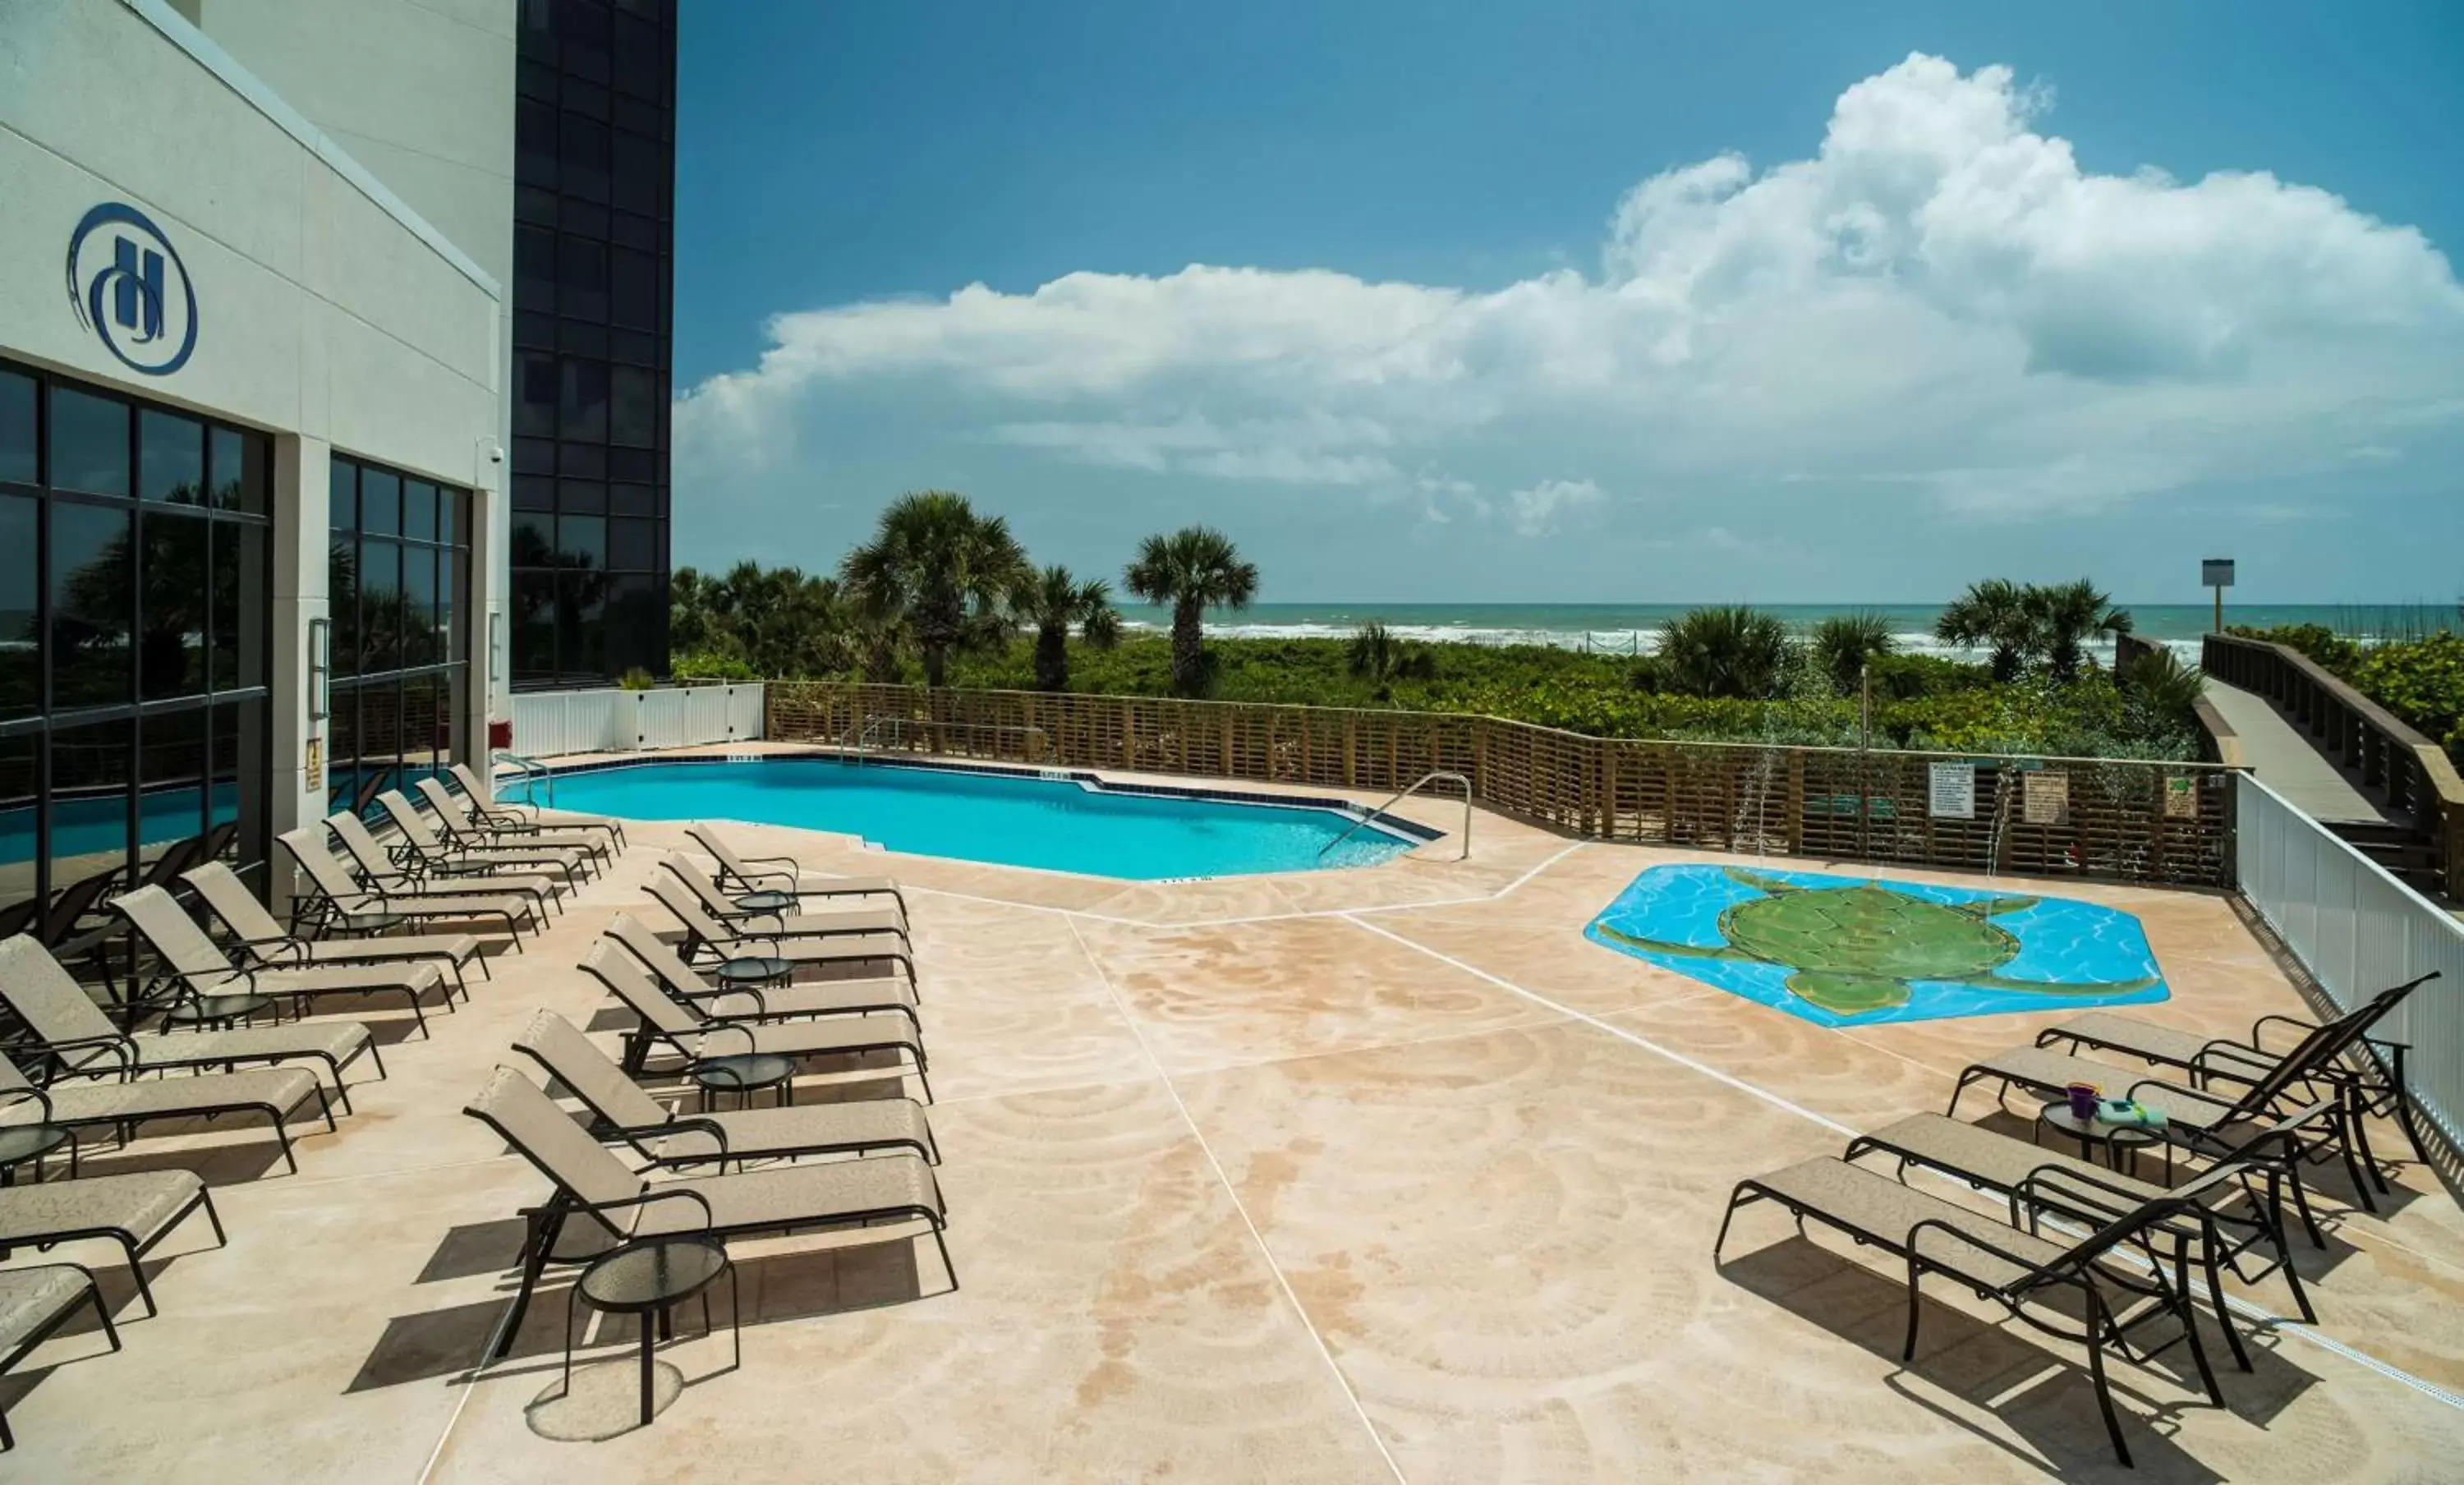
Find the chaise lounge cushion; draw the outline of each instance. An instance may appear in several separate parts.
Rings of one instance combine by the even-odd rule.
[[[192,1170],[169,1169],[24,1184],[0,1188],[0,1247],[40,1241],[56,1234],[108,1230],[127,1232],[141,1249],[186,1212],[205,1188],[202,1180]]]

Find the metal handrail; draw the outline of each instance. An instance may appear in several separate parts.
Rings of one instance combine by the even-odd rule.
[[[1364,815],[1319,851],[1319,858],[1399,802],[1431,783],[1443,780],[1454,782],[1463,789],[1463,821],[1461,832],[1462,848],[1457,859],[1467,859],[1471,833],[1473,787],[1469,779],[1461,773],[1448,770],[1432,770],[1373,810]]]
[[[536,784],[540,778],[547,781],[548,795],[547,808],[554,808],[555,771],[537,759],[498,749],[493,755],[492,773],[495,765],[511,764],[515,768],[524,792],[524,802],[537,806]]]
[[[1032,725],[1008,725],[944,721],[894,715],[866,713],[860,724],[841,734],[839,746],[843,752],[849,749],[848,738],[852,736],[856,764],[861,766],[869,747],[878,746],[880,742],[876,729],[883,725],[920,727],[965,737],[1001,737],[1014,735],[1031,742],[1039,741],[1047,761],[1052,751],[1050,733],[1043,727]],[[1038,759],[1030,755],[1026,762],[1041,764]],[[1031,755],[1039,750],[1030,745],[1026,750]]]

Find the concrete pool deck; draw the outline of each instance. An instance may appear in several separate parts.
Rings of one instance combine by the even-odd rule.
[[[1904,1291],[1895,1269],[1760,1207],[1741,1213],[1721,1268],[1708,1249],[1735,1180],[1842,1145],[1849,1132],[1942,1106],[1964,1060],[2031,1037],[2049,1012],[1830,1031],[1584,942],[1582,926],[1645,866],[1735,857],[1591,844],[1483,812],[1467,862],[1446,841],[1370,870],[1181,883],[1124,883],[883,853],[818,832],[730,827],[746,854],[797,853],[812,871],[896,875],[911,890],[953,1255],[963,1288],[946,1295],[930,1245],[785,1239],[738,1246],[746,1317],[740,1371],[689,1305],[662,1357],[688,1384],[650,1428],[631,1430],[632,1331],[611,1329],[583,1349],[573,1398],[555,1404],[563,1285],[554,1274],[502,1363],[474,1365],[507,1306],[521,1208],[546,1186],[459,1109],[538,1008],[557,1008],[614,1046],[608,998],[573,964],[616,911],[648,912],[642,883],[680,827],[640,824],[627,858],[424,1041],[388,1044],[389,1081],[355,1088],[359,1116],[299,1141],[298,1178],[244,1132],[153,1140],[89,1161],[90,1172],[188,1163],[214,1181],[230,1247],[184,1231],[151,1263],[162,1316],[136,1319],[125,1275],[104,1269],[127,1349],[75,1326],[1,1382],[20,1445],[0,1471],[22,1479],[617,1480],[1281,1480],[1859,1479],[2427,1480],[2450,1476],[2464,1441],[2464,1215],[2433,1176],[2408,1161],[2380,1217],[2358,1211],[2338,1169],[2316,1172],[2331,1246],[2296,1252],[2321,1315],[2316,1332],[2272,1326],[2213,1409],[2166,1359],[2113,1373],[2138,1472],[2113,1465],[2078,1354],[1933,1286],[1919,1360],[1898,1362]],[[2303,1002],[2222,895],[2002,878],[2136,913],[2176,994],[2148,1017],[2227,1032]],[[1407,812],[1451,831],[1462,807],[1419,800]],[[2273,1314],[2284,1292],[2268,1280],[2247,1297]],[[2409,1154],[2397,1132],[2377,1130],[2381,1155]]]

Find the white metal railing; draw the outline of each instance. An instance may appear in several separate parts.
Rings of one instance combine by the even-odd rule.
[[[518,693],[512,699],[515,745],[529,757],[551,757],[596,752],[625,752],[757,740],[763,736],[763,686],[754,683],[675,687],[638,691],[616,689]]]
[[[2464,1144],[2464,924],[2375,863],[2250,774],[2235,778],[2235,862],[2239,890],[2328,996],[2346,1008],[2384,989],[2436,969],[2442,976],[2413,992],[2371,1032],[2372,1037],[2408,1044],[2406,1070],[2415,1104],[2453,1144]]]
[[[1470,779],[1461,773],[1447,770],[1433,770],[1423,775],[1381,805],[1356,820],[1352,826],[1322,847],[1318,854],[1321,858],[1353,834],[1382,815],[1395,805],[1430,784],[1442,781],[1456,784],[1463,790],[1463,813],[1458,859],[1468,859],[1474,791]]]

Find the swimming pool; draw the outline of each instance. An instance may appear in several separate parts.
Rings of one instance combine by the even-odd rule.
[[[730,819],[850,833],[899,852],[1142,880],[1355,867],[1382,861],[1420,843],[1372,824],[1327,850],[1358,817],[1323,806],[1253,804],[1169,793],[1110,791],[1067,779],[877,763],[860,765],[830,758],[776,758],[759,763],[657,763],[558,773],[553,787],[556,807],[638,819]]]

